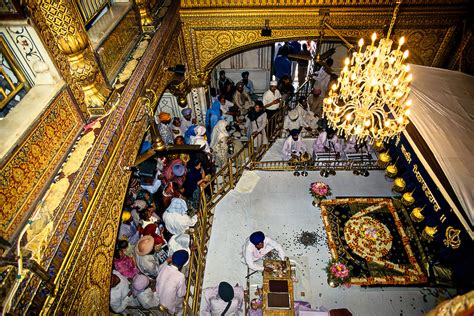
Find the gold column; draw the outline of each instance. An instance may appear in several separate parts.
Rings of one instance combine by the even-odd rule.
[[[78,18],[76,10],[71,2],[67,0],[32,0],[27,3],[32,12],[33,19],[41,19],[40,23],[36,23],[39,28],[46,27],[53,37],[57,44],[59,49],[66,57],[69,68],[69,73],[63,73],[69,84],[71,80],[82,90],[83,96],[83,100],[78,100],[85,102],[87,113],[90,116],[104,115],[108,109],[106,106],[106,101],[111,91],[106,86],[105,81],[88,41],[88,36],[80,19]]]
[[[142,30],[145,33],[150,33],[155,31],[154,20],[152,16],[151,11],[150,4],[148,0],[136,0],[136,3],[139,11]]]

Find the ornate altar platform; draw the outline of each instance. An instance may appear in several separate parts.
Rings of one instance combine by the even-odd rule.
[[[351,284],[366,285],[372,285],[377,284],[392,285],[422,284],[427,282],[427,277],[420,265],[422,255],[418,251],[414,235],[410,230],[408,220],[402,211],[403,206],[387,198],[352,198],[348,199],[325,200],[321,204],[321,214],[328,238],[328,244],[332,257],[353,267],[351,271]]]

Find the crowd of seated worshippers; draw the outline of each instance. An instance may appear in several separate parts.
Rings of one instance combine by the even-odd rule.
[[[166,157],[152,158],[147,163],[155,164],[155,172],[151,180],[133,175],[130,184],[122,214],[113,262],[113,271],[111,283],[110,304],[111,310],[116,313],[122,313],[128,307],[156,308],[160,303],[174,314],[179,314],[186,290],[185,277],[181,269],[187,265],[190,253],[190,238],[188,230],[196,224],[198,217],[196,213],[199,203],[199,192],[208,180],[202,164],[206,154],[200,152],[189,155],[189,161],[185,162],[175,154]]]

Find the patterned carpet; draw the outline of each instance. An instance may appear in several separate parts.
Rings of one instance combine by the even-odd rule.
[[[321,214],[328,238],[328,244],[332,257],[352,267],[351,274],[351,284],[366,285],[396,285],[419,284],[427,283],[427,278],[419,263],[420,256],[417,250],[416,244],[409,231],[405,216],[402,211],[403,206],[397,201],[385,198],[347,198],[343,199],[328,200],[321,203]]]

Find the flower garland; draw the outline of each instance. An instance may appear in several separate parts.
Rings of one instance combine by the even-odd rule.
[[[329,185],[326,184],[322,182],[314,182],[312,183],[311,183],[309,191],[313,197],[321,199],[325,199],[327,196],[331,194]]]
[[[351,278],[350,275],[350,271],[352,267],[344,264],[334,259],[331,259],[328,263],[326,268],[325,269],[326,272],[328,276],[328,281],[332,281],[337,285],[345,285],[346,287],[350,287],[350,282]]]

